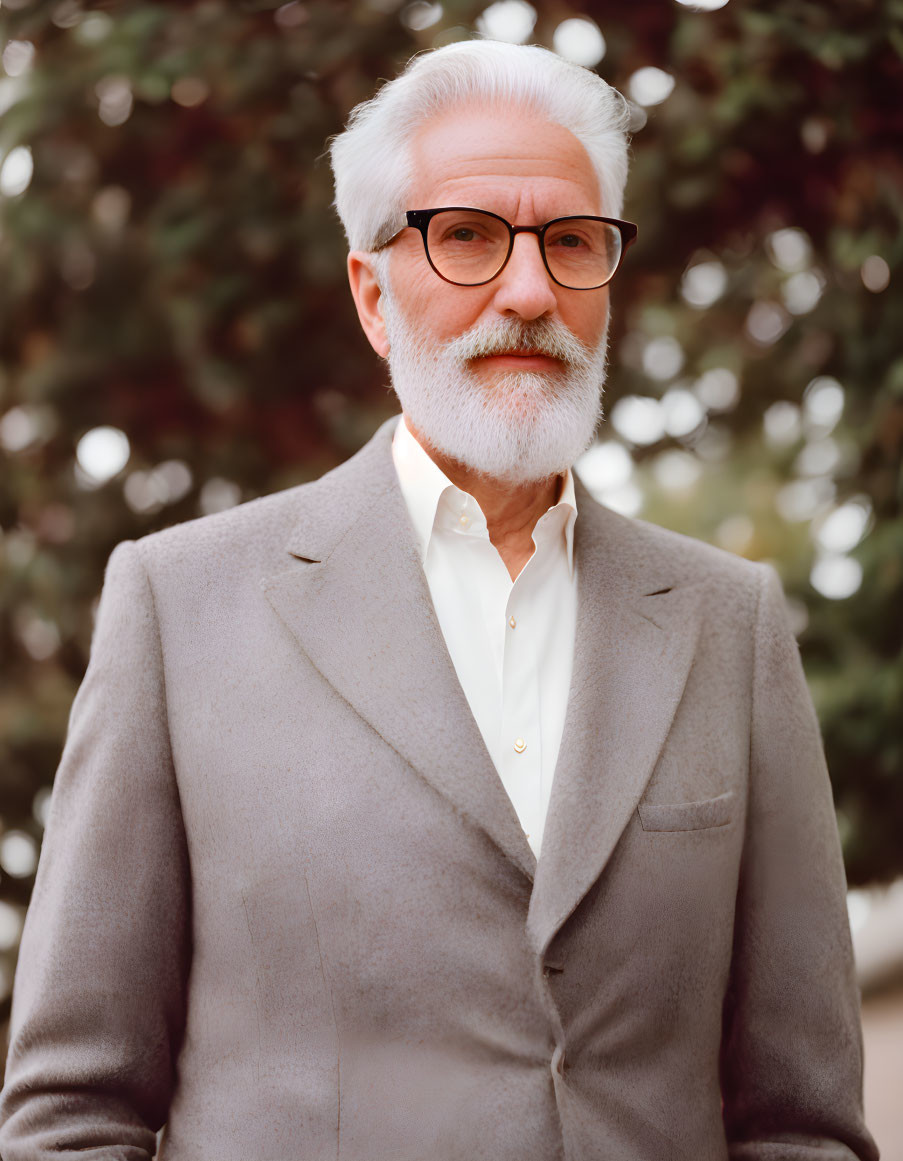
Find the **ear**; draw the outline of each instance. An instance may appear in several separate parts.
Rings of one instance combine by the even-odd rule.
[[[389,351],[389,346],[382,312],[381,291],[372,262],[372,256],[364,251],[353,251],[348,255],[347,266],[350,286],[361,325],[372,347],[380,357],[387,358]]]

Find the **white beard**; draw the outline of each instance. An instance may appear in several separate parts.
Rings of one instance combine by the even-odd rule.
[[[398,311],[392,295],[383,293],[382,306],[390,348],[388,359],[392,385],[410,422],[434,450],[466,467],[508,484],[520,485],[542,481],[565,472],[590,445],[603,414],[602,399],[606,370],[608,324],[595,348],[584,343],[559,321],[503,319],[478,326],[441,345],[409,324]],[[468,360],[517,348],[539,350],[564,362],[564,369],[550,372],[512,371],[488,381],[468,368]]]

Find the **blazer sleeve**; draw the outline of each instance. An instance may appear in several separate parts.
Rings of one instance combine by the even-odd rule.
[[[0,1106],[0,1154],[5,1161],[79,1160],[146,1161],[155,1154],[156,1132],[166,1120],[174,1079],[174,1065],[184,1021],[185,991],[189,959],[189,871],[186,843],[169,742],[162,654],[153,596],[138,545],[125,541],[115,549],[108,564],[87,672],[73,704],[32,899],[24,927],[14,985],[8,1062]]]
[[[748,810],[736,914],[731,977],[725,1001],[720,1065],[725,1129],[731,1161],[877,1161],[878,1151],[863,1122],[861,1017],[846,904],[846,884],[831,788],[817,719],[804,675],[797,644],[788,622],[780,580],[771,565],[760,565],[752,697]]]

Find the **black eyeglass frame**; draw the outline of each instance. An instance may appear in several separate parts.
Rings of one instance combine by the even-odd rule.
[[[499,215],[476,207],[451,206],[424,210],[406,210],[406,224],[375,249],[380,250],[391,243],[406,228],[411,227],[420,231],[428,264],[442,281],[458,286],[473,287],[486,285],[501,274],[511,256],[516,235],[528,232],[537,236],[541,255],[548,274],[556,284],[566,289],[583,290],[599,289],[607,285],[614,277],[620,267],[627,249],[635,242],[639,227],[634,223],[610,217],[587,215],[570,215],[556,218],[537,226],[515,226]],[[499,221],[506,227],[509,233],[508,251],[497,271],[489,278],[477,283],[459,283],[445,276],[436,267],[429,252],[428,239],[429,222],[437,215],[451,211],[479,213]],[[619,230],[621,237],[621,250],[616,265],[606,280],[592,287],[571,287],[557,279],[549,265],[545,248],[545,233],[552,225],[573,220],[588,220],[613,225]]]

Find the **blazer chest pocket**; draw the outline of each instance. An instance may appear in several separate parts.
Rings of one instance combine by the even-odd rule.
[[[716,797],[690,802],[661,804],[640,802],[637,807],[643,829],[647,831],[692,831],[720,827],[729,823],[732,819],[735,791],[728,791]]]

